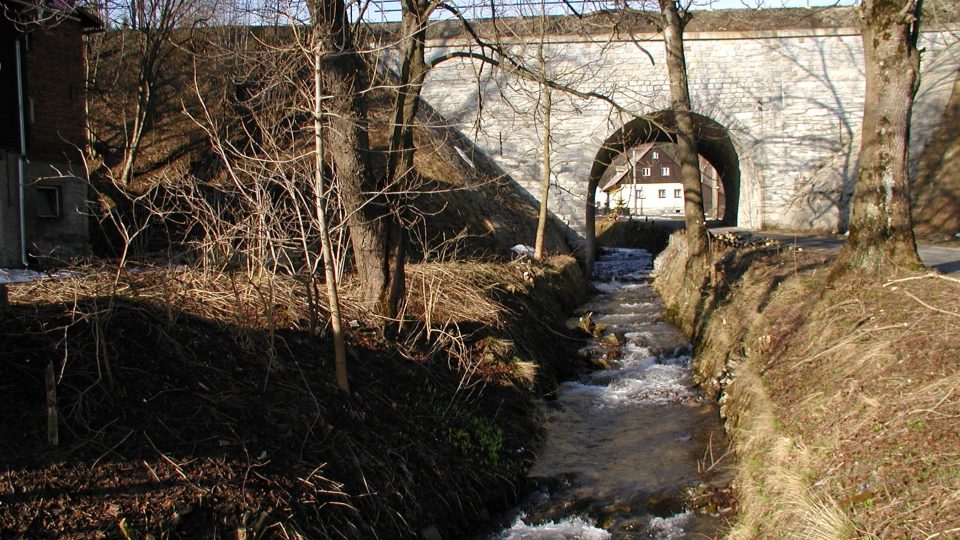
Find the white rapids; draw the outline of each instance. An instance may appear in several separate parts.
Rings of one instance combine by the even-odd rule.
[[[529,475],[540,488],[509,520],[510,525],[492,537],[498,539],[686,538],[712,536],[718,525],[718,520],[689,511],[684,505],[686,489],[698,482],[697,465],[710,442],[723,438],[715,406],[703,398],[693,383],[690,368],[690,347],[684,335],[663,320],[664,306],[647,280],[653,263],[650,254],[642,250],[610,249],[593,265],[598,293],[579,309],[578,318],[590,317],[623,344],[614,351],[592,343],[584,353],[603,358],[611,368],[589,372],[578,379],[561,384],[554,399],[546,405],[547,441]]]

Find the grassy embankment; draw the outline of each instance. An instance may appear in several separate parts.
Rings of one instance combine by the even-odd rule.
[[[656,286],[666,300],[671,316],[695,337],[695,370],[699,383],[719,397],[735,455],[739,513],[730,538],[956,538],[960,533],[960,280],[927,272],[898,274],[879,284],[853,275],[830,281],[826,254],[761,247],[718,250],[709,286],[702,291],[682,291],[683,242],[675,236],[660,262]]]
[[[284,277],[254,279],[245,275],[206,276],[190,269],[115,274],[90,270],[85,276],[12,286],[0,333],[0,502],[0,536],[7,538],[146,538],[242,538],[401,537],[423,535],[457,536],[514,500],[539,438],[537,397],[578,357],[567,350],[576,343],[547,328],[582,299],[586,285],[573,258],[559,255],[545,264],[459,262],[410,265],[408,303],[400,339],[384,339],[378,322],[363,313],[346,289],[346,317],[351,323],[348,359],[353,395],[340,395],[333,380],[332,345],[324,333],[311,334],[306,300],[300,283]],[[59,446],[53,449],[47,439],[48,413],[44,379],[49,365],[56,380]]]

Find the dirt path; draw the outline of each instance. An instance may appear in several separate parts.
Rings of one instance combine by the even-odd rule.
[[[777,239],[783,242],[806,249],[820,249],[835,252],[839,251],[845,241],[845,237],[837,235],[812,235],[753,231],[736,227],[720,227],[710,229],[714,234],[735,233],[746,233],[758,236]],[[951,247],[919,243],[918,248],[921,259],[927,266],[948,274],[960,274],[960,247]]]

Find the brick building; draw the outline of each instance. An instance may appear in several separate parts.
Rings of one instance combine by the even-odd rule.
[[[89,252],[87,205],[87,186],[80,157],[85,144],[84,53],[84,33],[100,29],[100,21],[87,11],[60,0],[41,0],[40,4],[19,0],[0,0],[0,267],[25,266],[35,257],[67,258]]]

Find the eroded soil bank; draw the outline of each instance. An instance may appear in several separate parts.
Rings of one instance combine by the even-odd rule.
[[[731,248],[715,246],[713,268],[702,287],[684,286],[684,244],[676,234],[658,262],[656,285],[677,324],[694,335],[694,369],[699,382],[719,398],[736,459],[739,512],[731,538],[950,538],[960,534],[960,389],[960,281],[926,271],[893,276],[880,283],[853,276],[829,280],[828,254],[761,245]]]
[[[444,263],[411,265],[408,274],[409,301],[400,335],[385,340],[379,322],[363,314],[345,290],[352,397],[341,396],[334,383],[330,341],[322,330],[311,334],[308,295],[295,279],[235,275],[205,276],[186,268],[128,272],[89,268],[79,276],[12,286],[0,329],[0,535],[5,538],[264,538],[455,537],[514,502],[539,440],[538,397],[575,366],[578,339],[556,333],[564,315],[584,299],[585,281],[572,257],[555,257],[547,263]],[[55,380],[58,447],[50,446],[46,372]]]

